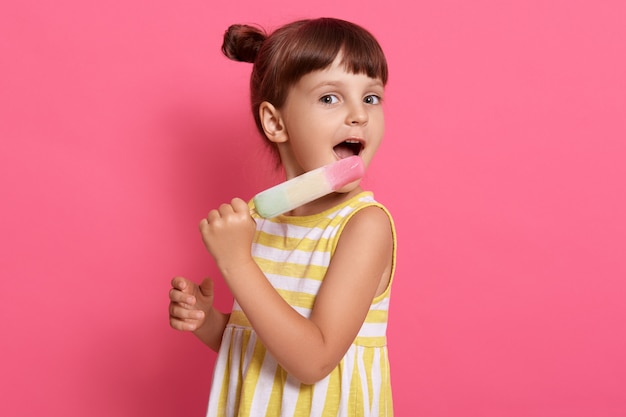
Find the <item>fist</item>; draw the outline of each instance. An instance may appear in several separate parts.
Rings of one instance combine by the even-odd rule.
[[[222,204],[218,209],[210,211],[205,219],[201,220],[199,227],[205,247],[214,258],[220,269],[247,261],[251,258],[251,247],[254,236],[256,225],[250,214],[250,210],[246,202],[236,197],[228,204]]]

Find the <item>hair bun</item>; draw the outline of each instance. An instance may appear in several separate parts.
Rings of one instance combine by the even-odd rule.
[[[259,28],[247,25],[237,24],[229,27],[225,32],[222,47],[222,51],[226,57],[232,60],[253,63],[263,42],[267,37],[266,33]]]

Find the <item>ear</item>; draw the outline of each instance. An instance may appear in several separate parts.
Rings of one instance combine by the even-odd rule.
[[[271,103],[265,101],[260,104],[259,110],[260,120],[265,134],[270,141],[274,143],[279,143],[286,142],[288,137],[284,122],[279,110],[274,107]]]

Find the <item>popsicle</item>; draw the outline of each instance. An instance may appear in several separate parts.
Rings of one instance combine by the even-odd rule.
[[[258,193],[253,199],[254,209],[261,217],[268,218],[278,216],[340,189],[346,185],[363,177],[365,171],[362,159],[358,156],[351,156],[325,166],[315,169]]]

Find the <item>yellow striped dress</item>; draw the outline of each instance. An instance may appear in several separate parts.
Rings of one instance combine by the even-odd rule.
[[[214,371],[207,417],[290,416],[315,417],[392,416],[393,411],[386,337],[387,321],[391,281],[385,292],[373,300],[365,321],[356,338],[336,368],[326,377],[312,385],[304,385],[284,371],[262,344],[236,301],[223,337]],[[284,216],[268,219],[256,217],[257,229],[253,245],[253,256],[267,278],[286,301],[303,316],[309,317],[318,291],[344,226],[357,211],[369,206],[377,206],[387,212],[393,229],[393,222],[389,213],[382,205],[375,201],[372,192],[363,192],[344,203],[319,214],[300,217]],[[395,268],[396,238],[394,228],[394,242],[392,278]]]

